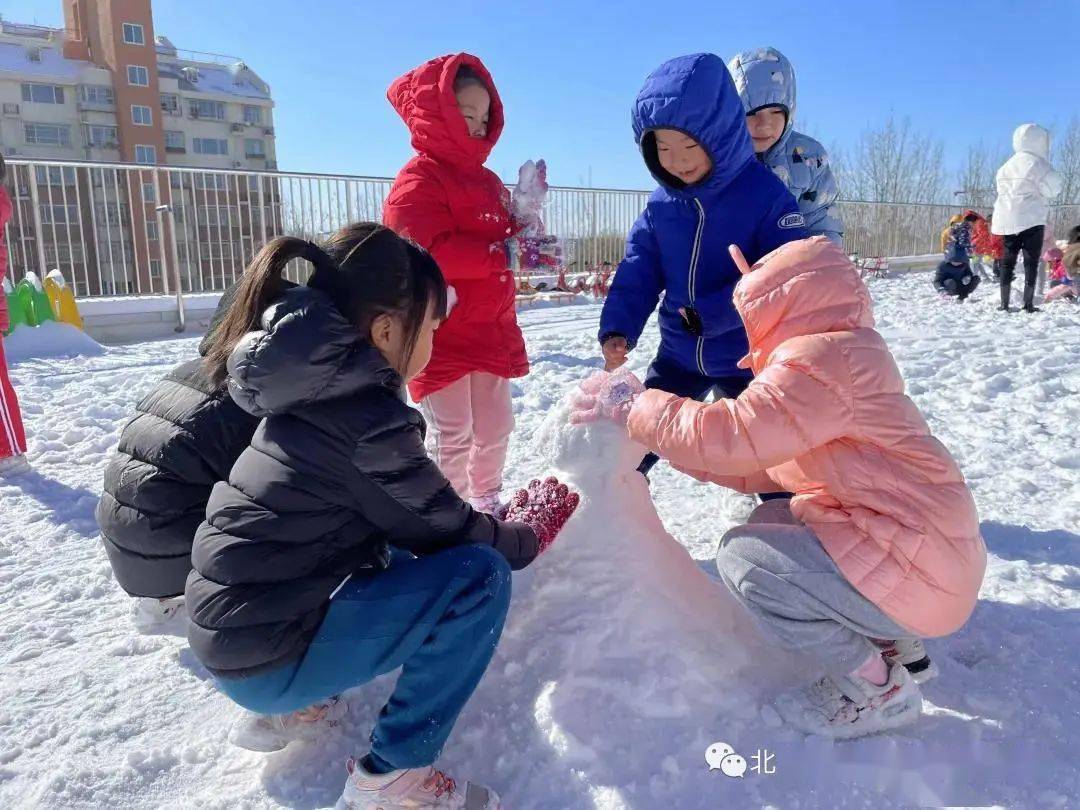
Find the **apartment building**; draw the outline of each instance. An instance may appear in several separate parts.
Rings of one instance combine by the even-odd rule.
[[[163,277],[172,261],[169,236],[154,209],[158,202],[168,202],[177,216],[176,245],[183,286],[193,290],[219,286],[227,261],[233,275],[278,205],[280,187],[270,178],[235,173],[276,171],[272,97],[267,83],[238,58],[181,50],[155,31],[150,0],[63,0],[64,28],[47,28],[0,19],[0,151],[14,167],[12,181],[16,210],[7,234],[18,269],[67,269],[81,294],[121,294],[168,289]],[[38,164],[36,160],[140,165],[146,170]],[[179,171],[182,166],[206,171]]]

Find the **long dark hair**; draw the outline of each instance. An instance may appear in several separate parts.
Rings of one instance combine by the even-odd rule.
[[[305,259],[316,267],[307,284],[326,293],[343,316],[353,324],[366,340],[373,321],[380,314],[390,314],[401,318],[405,332],[404,352],[399,362],[401,372],[407,367],[430,306],[440,318],[446,313],[447,287],[439,267],[427,252],[378,223],[359,222],[345,226],[333,234],[321,247],[296,237],[278,237],[267,244],[256,256],[245,272],[228,312],[214,333],[204,361],[208,375],[216,385],[225,379],[228,358],[242,337],[258,327],[263,311],[284,292],[285,283],[281,275],[288,263],[295,259]]]

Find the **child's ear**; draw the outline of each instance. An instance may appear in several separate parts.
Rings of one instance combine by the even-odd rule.
[[[394,351],[393,326],[393,318],[388,314],[384,313],[375,317],[372,322],[370,329],[370,339],[373,345],[385,355]]]

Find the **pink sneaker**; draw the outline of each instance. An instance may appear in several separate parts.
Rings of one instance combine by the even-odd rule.
[[[230,729],[229,738],[231,743],[247,750],[266,753],[282,750],[292,741],[317,739],[332,729],[338,727],[348,711],[348,703],[340,697],[331,697],[308,708],[284,715],[262,715],[245,710]]]
[[[420,808],[436,808],[448,810],[499,810],[499,798],[495,792],[484,786],[468,782],[459,787],[455,780],[432,766],[392,771],[386,774],[369,774],[358,760],[350,758],[346,764],[348,779],[343,792],[335,806],[336,810],[400,810]]]

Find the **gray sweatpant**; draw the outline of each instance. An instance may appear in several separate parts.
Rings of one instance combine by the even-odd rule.
[[[813,532],[792,515],[789,500],[771,500],[756,508],[746,523],[727,532],[721,541],[717,557],[718,572],[732,593],[785,648],[817,660],[830,675],[840,677],[858,668],[877,649],[869,639],[893,639],[914,637],[858,592],[844,577]]]

